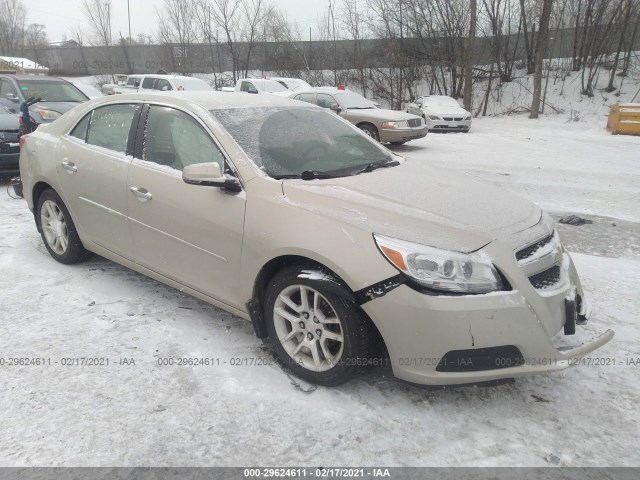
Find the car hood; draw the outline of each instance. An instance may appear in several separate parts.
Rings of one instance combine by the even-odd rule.
[[[399,111],[375,108],[369,109],[346,109],[342,114],[351,118],[357,117],[364,119],[375,119],[389,121],[398,121],[418,118],[417,116],[404,112]]]
[[[433,247],[462,252],[471,252],[481,248],[497,238],[522,231],[538,223],[542,214],[540,208],[528,201],[506,193],[496,187],[471,180],[466,175],[447,170],[430,167],[408,160],[398,166],[349,177],[324,180],[283,180],[283,190],[288,202],[317,214],[376,233]]]
[[[81,104],[81,102],[39,102],[35,104],[30,108],[41,109],[45,109],[54,111],[62,114]]]
[[[13,131],[19,129],[19,115],[15,114],[0,114],[0,131]]]
[[[461,107],[451,106],[436,106],[424,107],[423,110],[429,114],[440,115],[463,115],[468,116],[472,114]]]

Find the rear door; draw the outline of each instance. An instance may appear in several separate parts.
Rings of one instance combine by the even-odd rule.
[[[138,103],[122,103],[99,107],[88,113],[62,140],[60,146],[59,162],[56,167],[59,180],[62,187],[62,196],[81,232],[92,242],[125,258],[131,259],[133,254],[133,245],[128,226],[127,211],[127,177],[132,158],[136,129],[142,105]]]
[[[152,104],[146,107],[139,125],[138,137],[144,140],[137,146],[128,177],[127,205],[134,246],[134,256],[136,263],[177,282],[235,307],[240,307],[242,303],[237,292],[246,200],[244,192],[229,193],[219,188],[186,184],[182,179],[182,169],[188,164],[217,162],[229,172],[229,163],[210,131],[201,120],[190,113],[176,108]]]

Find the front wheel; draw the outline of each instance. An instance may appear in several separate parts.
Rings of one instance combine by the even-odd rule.
[[[294,374],[311,383],[327,386],[339,385],[351,379],[366,363],[371,335],[369,325],[364,315],[346,295],[342,295],[336,283],[337,279],[327,272],[314,268],[289,267],[281,271],[273,278],[267,291],[264,314],[269,338],[278,357]]]
[[[85,250],[78,235],[70,214],[63,201],[55,191],[48,189],[43,192],[38,199],[36,214],[41,228],[41,233],[45,246],[52,257],[59,262],[66,264],[70,264],[77,263],[84,260],[90,256],[89,252]]]
[[[360,129],[367,135],[377,141],[381,141],[379,139],[379,134],[377,129],[374,125],[368,124],[362,124],[357,127]]]

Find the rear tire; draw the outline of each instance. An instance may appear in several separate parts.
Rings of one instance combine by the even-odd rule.
[[[47,189],[38,198],[36,213],[40,227],[42,239],[50,255],[59,262],[65,264],[74,264],[85,260],[92,255],[83,246],[69,212],[59,195],[53,189]]]
[[[264,304],[264,314],[269,340],[281,363],[299,377],[310,383],[326,386],[335,386],[345,383],[359,373],[367,363],[370,342],[373,337],[370,324],[363,313],[349,298],[349,293],[338,285],[339,280],[330,273],[315,267],[291,266],[279,271],[269,283]]]

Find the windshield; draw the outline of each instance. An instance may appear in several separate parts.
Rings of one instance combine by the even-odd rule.
[[[278,82],[273,80],[264,80],[263,83],[262,87],[263,91],[271,93],[278,92],[286,92],[287,90],[288,89]]]
[[[300,79],[283,79],[277,81],[290,90],[295,91],[305,89],[312,89],[311,85],[304,81]]]
[[[356,93],[351,92],[347,92],[339,95],[339,99],[343,107],[349,109],[367,109],[376,108],[376,105],[371,101]]]
[[[175,82],[178,89],[182,86],[184,90],[201,91],[205,90],[207,91],[212,89],[206,82],[200,79],[196,78],[184,78],[182,79],[176,79]]]
[[[40,97],[42,102],[83,102],[89,99],[78,88],[71,84],[59,81],[43,80],[18,80],[17,82],[24,98],[35,97]]]
[[[212,115],[221,122],[226,129],[254,163],[272,177],[297,176],[310,171],[327,173],[333,176],[343,176],[357,173],[365,166],[371,163],[392,161],[391,153],[333,114],[321,109],[305,107],[263,107],[261,108],[242,108],[210,111]]]
[[[459,107],[458,102],[452,98],[448,97],[424,97],[424,105],[430,107],[436,106],[453,107]]]

